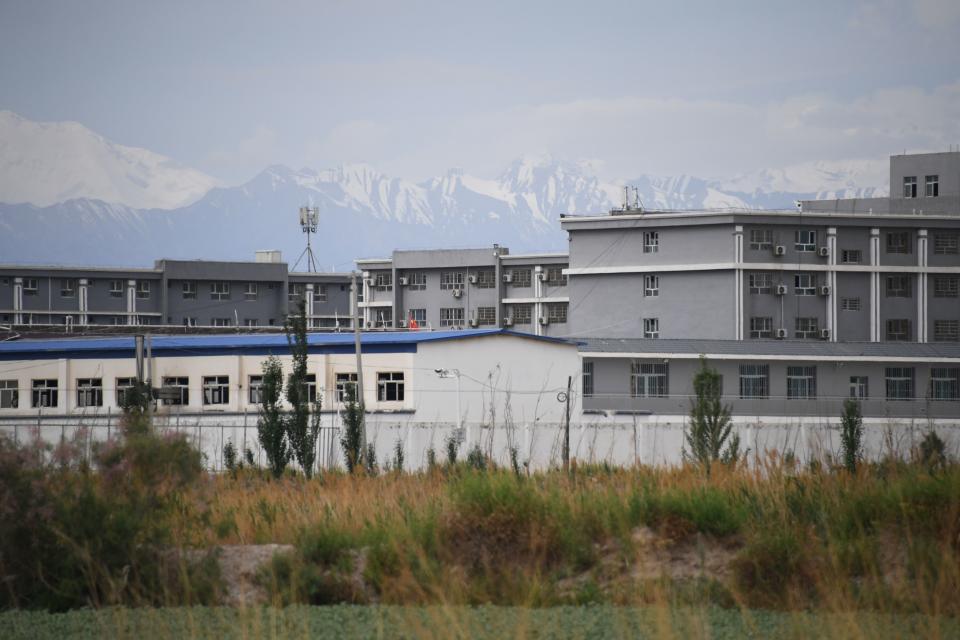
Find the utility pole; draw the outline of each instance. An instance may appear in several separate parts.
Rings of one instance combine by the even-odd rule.
[[[565,418],[564,429],[563,452],[563,457],[564,471],[569,474],[570,464],[570,401],[572,382],[572,376],[568,376],[567,390],[565,394],[560,393],[563,397],[562,401],[565,403]]]
[[[358,321],[359,309],[358,273],[354,270],[351,274],[351,291],[354,313],[352,320],[354,331],[354,342],[355,346],[357,375],[356,398],[359,406],[360,418],[361,450],[360,457],[361,461],[365,459],[367,444],[365,422],[365,415],[364,392],[360,322]]]

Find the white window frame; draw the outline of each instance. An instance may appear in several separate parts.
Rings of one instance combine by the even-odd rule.
[[[798,296],[816,296],[817,284],[816,274],[814,273],[805,272],[795,274],[794,283],[794,293]]]
[[[358,383],[358,376],[356,372],[337,372],[335,375],[335,394],[337,403],[343,403],[347,402],[347,398],[346,394],[347,388],[352,386],[355,390]]]
[[[179,389],[179,399],[175,400],[163,400],[163,405],[185,406],[189,404],[189,377],[185,376],[164,376],[162,379],[162,387],[171,387]]]
[[[124,291],[124,285],[123,280],[118,280],[114,279],[109,281],[109,293],[110,297],[123,297]]]
[[[75,298],[77,294],[77,288],[78,284],[76,279],[61,279],[60,284],[60,298]]]
[[[451,327],[462,327],[464,323],[464,309],[461,307],[453,307],[449,308],[440,308],[440,328]]]
[[[426,308],[412,308],[408,309],[407,318],[406,317],[408,323],[411,319],[415,321],[418,325],[423,326],[427,324],[426,315]]]
[[[253,405],[258,405],[262,404],[263,398],[263,375],[248,375],[248,391],[247,396],[248,404]]]
[[[885,398],[889,401],[912,401],[915,397],[915,371],[913,367],[885,367]]]
[[[547,318],[551,324],[563,324],[567,322],[568,307],[568,303],[562,302],[560,303],[548,303],[546,306]]]
[[[773,338],[773,318],[768,316],[757,316],[750,318],[750,330],[749,337],[752,339],[756,339]]]
[[[748,363],[750,364],[739,364],[739,397],[742,399],[769,399],[769,364],[764,364]]]
[[[405,377],[403,372],[392,371],[394,372],[377,372],[377,398],[378,402],[403,402],[405,397]]]
[[[215,281],[210,283],[210,298],[214,300],[229,300],[231,295],[230,281]]]
[[[567,276],[563,274],[563,267],[549,267],[545,270],[546,276],[546,282],[548,286],[556,287],[565,286],[568,284]]]
[[[197,299],[197,289],[196,282],[192,281],[184,281],[181,288],[182,294],[182,299]]]
[[[115,395],[116,405],[119,407],[123,407],[125,403],[127,391],[136,387],[136,377],[119,377],[115,379]]]
[[[151,282],[144,280],[138,280],[136,283],[136,289],[135,294],[137,299],[143,300],[150,299],[151,295]]]
[[[929,387],[931,400],[940,401],[955,401],[960,400],[960,368],[956,367],[931,367],[930,374],[930,383]]]
[[[215,375],[202,377],[202,402],[203,406],[221,406],[229,404],[230,388],[229,375]]]
[[[799,399],[803,400],[816,399],[817,395],[817,366],[788,366],[786,374],[787,394],[787,399]]]
[[[960,297],[960,276],[948,275],[936,275],[934,278],[934,298],[955,298]]]
[[[533,323],[533,305],[529,303],[523,303],[521,304],[515,304],[511,305],[511,316],[514,325],[528,325]]]
[[[530,269],[516,268],[511,271],[512,280],[510,284],[511,288],[530,288],[532,283],[532,270]]]
[[[904,176],[903,181],[903,198],[908,199],[913,199],[917,198],[917,176]]]
[[[220,328],[232,326],[232,322],[231,318],[227,317],[217,317],[211,319],[211,326]]]
[[[762,295],[772,293],[772,273],[768,272],[755,272],[748,274],[748,290],[750,294]]]
[[[384,272],[382,271],[376,273],[374,277],[374,284],[373,284],[375,291],[380,292],[393,291],[393,281],[392,272],[388,271]]]
[[[795,317],[795,337],[799,339],[804,339],[819,338],[819,319],[816,317]]]
[[[795,251],[803,253],[817,252],[817,230],[813,229],[797,229],[795,232],[795,238],[794,247]]]
[[[773,245],[773,229],[751,229],[749,236],[749,249],[754,250],[770,250]]]
[[[15,379],[0,380],[0,409],[15,409],[19,408],[19,381]]]
[[[934,255],[956,255],[960,254],[960,234],[953,232],[940,232],[934,234]]]
[[[476,316],[477,324],[480,326],[496,326],[496,307],[488,306],[483,307],[478,307]]]
[[[480,269],[476,271],[476,287],[480,289],[491,289],[496,287],[496,274],[494,269]]]
[[[82,408],[91,407],[103,407],[103,387],[101,378],[85,378],[76,380],[77,406]]]
[[[584,361],[582,364],[582,395],[584,398],[593,397],[594,393],[594,362],[590,362]]]
[[[659,249],[659,231],[647,231],[643,233],[643,253],[658,253]]]
[[[960,320],[952,319],[934,320],[934,342],[960,342]]]
[[[659,318],[643,318],[643,337],[650,339],[658,339],[660,336]]]
[[[861,400],[869,399],[869,377],[860,375],[858,376],[850,376],[849,381],[849,397]]]
[[[415,272],[411,272],[407,275],[408,281],[407,290],[425,290],[427,285],[427,276],[426,272],[419,271]]]
[[[465,279],[463,271],[442,271],[440,279],[440,290],[462,290],[465,286]]]
[[[644,297],[659,297],[659,275],[649,274],[644,276]]]
[[[939,175],[925,175],[925,191],[924,193],[925,197],[939,197]]]
[[[631,397],[638,398],[669,397],[669,368],[668,363],[653,363],[631,360],[630,385]]]
[[[244,297],[246,301],[256,301],[259,296],[259,287],[257,282],[247,282],[245,284]]]
[[[31,408],[40,408],[57,407],[59,403],[59,379],[33,379],[31,382]]]
[[[24,278],[22,292],[23,290],[23,295],[30,296],[38,295],[39,287],[39,282],[37,278]]]

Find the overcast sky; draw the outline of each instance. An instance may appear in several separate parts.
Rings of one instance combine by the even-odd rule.
[[[882,157],[903,150],[944,150],[960,141],[960,0],[925,0],[894,2],[589,2],[455,1],[425,2],[177,2],[0,0],[0,106],[35,120],[76,120],[118,143],[147,148],[204,171],[229,184],[241,182],[271,163],[320,168],[362,160],[394,175],[421,180],[455,166],[481,176],[494,176],[520,154],[548,152],[570,160],[591,159],[605,177],[685,173],[714,178],[803,161]]]

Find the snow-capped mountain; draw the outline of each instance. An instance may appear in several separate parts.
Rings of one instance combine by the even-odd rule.
[[[78,198],[94,199],[134,208],[158,208],[173,209],[196,201],[216,184],[212,178],[198,171],[179,165],[170,159],[147,150],[115,144],[76,122],[43,123],[30,121],[10,111],[0,111],[0,202],[13,204],[28,203],[43,207]]]

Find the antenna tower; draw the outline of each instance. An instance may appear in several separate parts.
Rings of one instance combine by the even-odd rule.
[[[316,234],[318,225],[319,215],[319,209],[316,207],[308,207],[304,206],[299,208],[299,219],[302,232],[306,234],[307,242],[306,247],[299,257],[294,265],[293,271],[296,271],[297,267],[305,255],[307,259],[306,267],[308,272],[313,273],[318,272],[314,254],[312,250],[311,241],[311,235]]]

